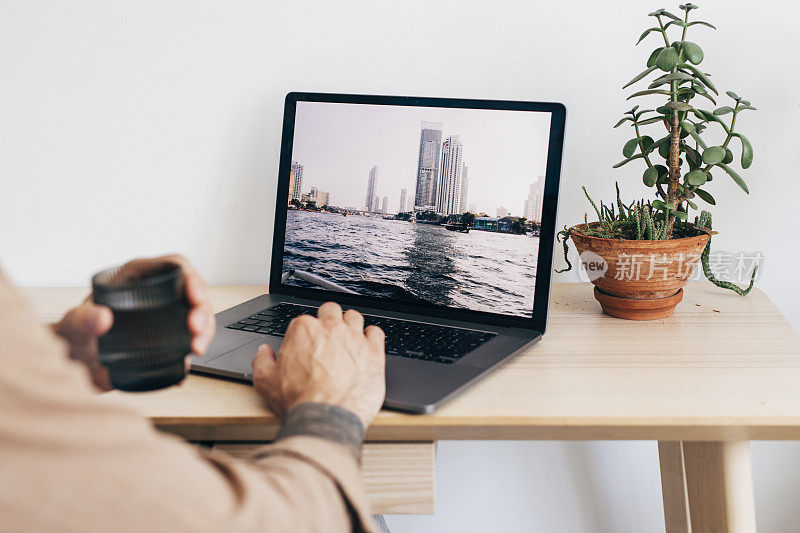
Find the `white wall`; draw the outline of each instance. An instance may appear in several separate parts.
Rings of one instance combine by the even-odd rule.
[[[619,179],[626,197],[642,193],[639,166],[611,169],[630,133],[610,127],[630,105],[619,87],[640,70],[653,43],[633,48],[650,10],[671,4],[614,0],[607,2],[276,2],[142,1],[1,2],[0,8],[0,264],[21,285],[86,285],[91,272],[129,257],[175,250],[188,255],[212,283],[249,283],[266,281],[283,94],[295,90],[563,101],[569,110],[559,225],[579,222],[587,209],[579,186],[585,183],[597,197],[611,197],[613,179]],[[796,327],[800,329],[796,200],[800,195],[798,135],[800,70],[796,69],[798,3],[785,1],[756,4],[739,0],[703,1],[699,14],[720,30],[698,30],[691,37],[706,50],[705,68],[721,88],[736,90],[760,109],[741,118],[741,128],[755,145],[756,161],[746,175],[752,192],[747,198],[723,175],[710,184],[720,206],[714,209],[717,250],[762,252],[766,257],[760,285]],[[442,443],[438,460],[439,504],[435,517],[389,517],[395,531],[657,531],[662,529],[656,450],[653,443]],[[800,492],[800,446],[762,443],[753,446],[759,531],[782,533],[800,518],[794,499]],[[446,46],[454,49],[443,63],[435,59]]]

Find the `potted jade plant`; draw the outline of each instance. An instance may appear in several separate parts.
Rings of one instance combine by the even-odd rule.
[[[755,267],[747,289],[715,279],[708,262],[711,234],[711,214],[699,207],[699,202],[715,206],[715,199],[710,192],[712,179],[727,176],[746,193],[750,193],[744,180],[733,167],[735,158],[744,170],[753,162],[753,149],[748,139],[737,130],[737,119],[742,112],[755,109],[749,102],[730,91],[725,94],[733,101],[728,105],[717,105],[718,89],[699,67],[704,58],[701,46],[686,39],[690,29],[715,28],[707,22],[690,19],[690,13],[698,7],[692,3],[680,5],[683,18],[662,9],[650,13],[657,23],[642,33],[637,44],[649,37],[658,37],[659,45],[649,54],[645,70],[624,85],[623,89],[652,77],[648,86],[630,95],[628,99],[658,95],[667,100],[657,109],[640,109],[638,105],[625,114],[614,127],[629,125],[635,135],[623,145],[623,158],[613,169],[636,161],[644,164],[642,179],[645,185],[653,189],[653,198],[626,203],[621,200],[617,185],[615,202],[596,204],[583,189],[597,217],[596,223],[584,216],[584,223],[563,230],[557,235],[563,244],[567,270],[572,268],[568,258],[568,238],[572,239],[580,255],[581,261],[595,287],[595,295],[607,314],[622,318],[645,320],[668,317],[682,298],[684,286],[692,274],[697,263],[701,261],[706,277],[716,285],[744,295],[752,288],[756,273]],[[690,221],[692,210],[700,212]]]

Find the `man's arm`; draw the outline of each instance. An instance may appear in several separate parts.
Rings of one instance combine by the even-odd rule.
[[[367,414],[378,409],[381,402],[363,409],[351,409],[358,376],[338,389],[320,387],[313,393],[287,395],[273,391],[268,402],[281,402],[278,412],[287,418],[278,441],[261,449],[249,464],[237,461],[224,454],[203,451],[154,431],[148,422],[110,398],[96,395],[84,369],[66,357],[67,349],[47,329],[36,325],[36,320],[23,301],[0,278],[0,365],[0,445],[6,458],[0,485],[0,510],[7,525],[16,530],[68,529],[83,530],[202,530],[341,531],[375,530],[360,477],[357,457]],[[345,358],[361,369],[363,363],[356,361],[368,352],[374,364],[384,359],[376,341],[368,341],[362,330],[360,338],[353,333]],[[277,382],[291,382],[281,378],[277,364],[266,373]],[[329,342],[328,346],[346,345],[341,339]]]

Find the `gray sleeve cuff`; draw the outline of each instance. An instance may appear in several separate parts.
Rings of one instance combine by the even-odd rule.
[[[359,418],[352,412],[341,407],[319,403],[309,402],[294,406],[286,415],[276,440],[297,435],[306,435],[315,436],[336,442],[348,448],[359,461],[361,457],[361,448],[365,435],[365,431]]]

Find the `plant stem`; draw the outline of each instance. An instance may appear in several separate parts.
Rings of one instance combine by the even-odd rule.
[[[684,24],[683,30],[682,32],[681,41],[684,41],[685,39],[688,27],[687,24],[688,24],[688,20],[689,10],[687,9],[685,13]]]
[[[646,162],[648,167],[652,167],[653,166],[649,158],[649,156],[645,151],[639,129],[639,125],[634,115],[633,124],[635,129],[635,133],[638,140],[639,149],[643,155],[643,157]]]
[[[655,17],[657,18],[661,33],[665,42],[665,44],[668,48],[670,45],[670,43],[667,36],[666,31],[662,23],[661,16],[659,15]]]
[[[673,112],[670,130],[669,170],[670,172],[667,192],[668,196],[667,202],[673,209],[677,209],[678,189],[678,185],[680,177],[679,158],[680,126],[677,112]],[[671,238],[675,220],[675,216],[672,212],[668,219],[666,237],[667,239]]]

